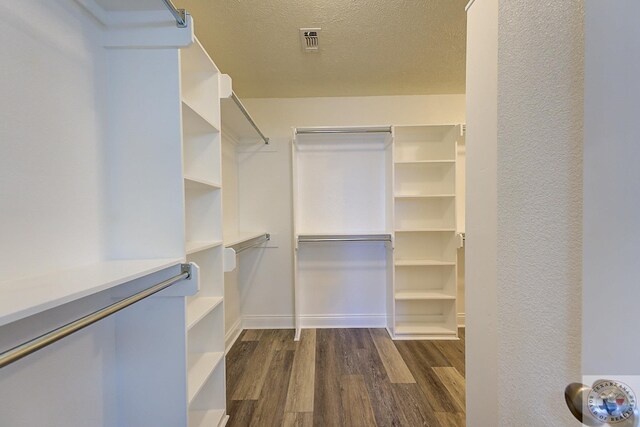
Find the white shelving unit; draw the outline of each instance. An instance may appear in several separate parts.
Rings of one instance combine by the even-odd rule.
[[[182,131],[185,226],[185,244],[187,260],[200,266],[200,290],[197,295],[188,298],[186,306],[187,351],[187,383],[188,427],[221,426],[227,423],[224,354],[225,349],[223,256],[222,223],[222,185],[219,71],[197,39],[194,43],[180,51],[180,77],[182,112]]]
[[[2,369],[0,373],[0,410],[3,425],[128,426],[220,426],[226,422],[224,385],[220,144],[220,110],[218,94],[218,72],[194,38],[192,19],[187,15],[186,28],[180,28],[162,0],[131,2],[115,0],[78,0],[69,2],[19,2],[8,6],[8,13],[23,24],[11,29],[7,43],[20,53],[20,59],[7,64],[13,85],[19,93],[1,114],[14,125],[2,130],[2,138],[15,143],[2,159],[2,181],[20,183],[3,189],[2,202],[9,206],[2,231],[3,263],[0,267],[0,349],[6,350],[179,274],[185,260],[197,263],[192,278],[174,285]],[[62,410],[74,402],[73,416]],[[56,75],[56,85],[51,85],[51,75]],[[40,62],[47,67],[26,66]]]
[[[393,320],[390,324],[390,332],[395,339],[457,339],[457,319],[456,308],[457,290],[456,167],[457,140],[462,136],[460,125],[439,125],[435,126],[394,126],[394,243]]]

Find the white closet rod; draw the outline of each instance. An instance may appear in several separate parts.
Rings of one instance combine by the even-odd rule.
[[[173,4],[171,0],[163,0],[163,1],[167,8],[175,18],[176,22],[178,28],[187,28],[187,18],[188,12],[184,9],[177,9]]]
[[[367,127],[353,128],[347,127],[325,128],[296,128],[295,133],[298,134],[345,134],[368,133],[391,133],[391,126],[387,126],[383,127]]]
[[[182,264],[180,274],[164,281],[108,306],[76,320],[70,323],[24,343],[0,354],[0,368],[4,367],[25,357],[62,339],[103,319],[131,305],[159,292],[180,281],[191,279],[192,267],[190,264]]]
[[[255,122],[240,100],[234,92],[232,92],[231,97],[238,107],[242,113],[252,126],[259,135],[266,145],[268,145],[270,140],[264,135]]]

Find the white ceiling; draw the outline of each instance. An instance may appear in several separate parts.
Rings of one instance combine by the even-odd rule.
[[[196,34],[221,70],[231,75],[236,93],[242,97],[291,97],[401,95],[464,93],[465,87],[466,0],[174,0],[176,6],[188,9],[194,18]],[[299,31],[300,27],[320,27],[320,53],[306,53],[301,50]]]

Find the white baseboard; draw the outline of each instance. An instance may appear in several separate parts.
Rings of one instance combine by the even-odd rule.
[[[233,345],[240,335],[243,329],[241,327],[241,319],[239,318],[231,327],[225,334],[225,354],[230,350]]]
[[[305,316],[301,317],[301,325],[305,328],[387,328],[387,317],[385,314],[373,315],[364,315],[334,315],[312,316]],[[293,329],[295,326],[294,316],[267,315],[265,316],[244,316],[242,320],[242,328],[239,328],[238,334],[244,329]],[[465,327],[465,313],[458,313],[457,318],[458,327]]]
[[[334,315],[312,316],[304,316],[300,318],[302,327],[307,328],[363,328],[367,327],[376,328],[383,328],[387,327],[387,317],[385,314],[373,315],[364,314],[366,315]],[[295,327],[295,321],[293,316],[243,316],[242,329],[291,329]]]
[[[242,317],[242,329],[293,329],[295,325],[293,316],[282,316],[276,315],[256,316],[251,315]]]
[[[465,327],[465,313],[458,313],[457,318],[457,323],[459,328]]]
[[[305,316],[301,317],[301,326],[304,328],[387,328],[387,318],[386,314],[371,315],[367,314],[362,314],[360,315],[334,315],[312,316]]]

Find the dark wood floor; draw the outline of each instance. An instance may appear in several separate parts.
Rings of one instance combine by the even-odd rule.
[[[245,330],[227,355],[227,409],[230,416],[228,426],[315,426],[322,427],[345,426],[408,426],[460,427],[465,425],[465,400],[464,329],[460,330],[461,341],[392,341],[384,329],[320,329],[316,330],[303,330],[301,342],[293,342],[293,330]]]

